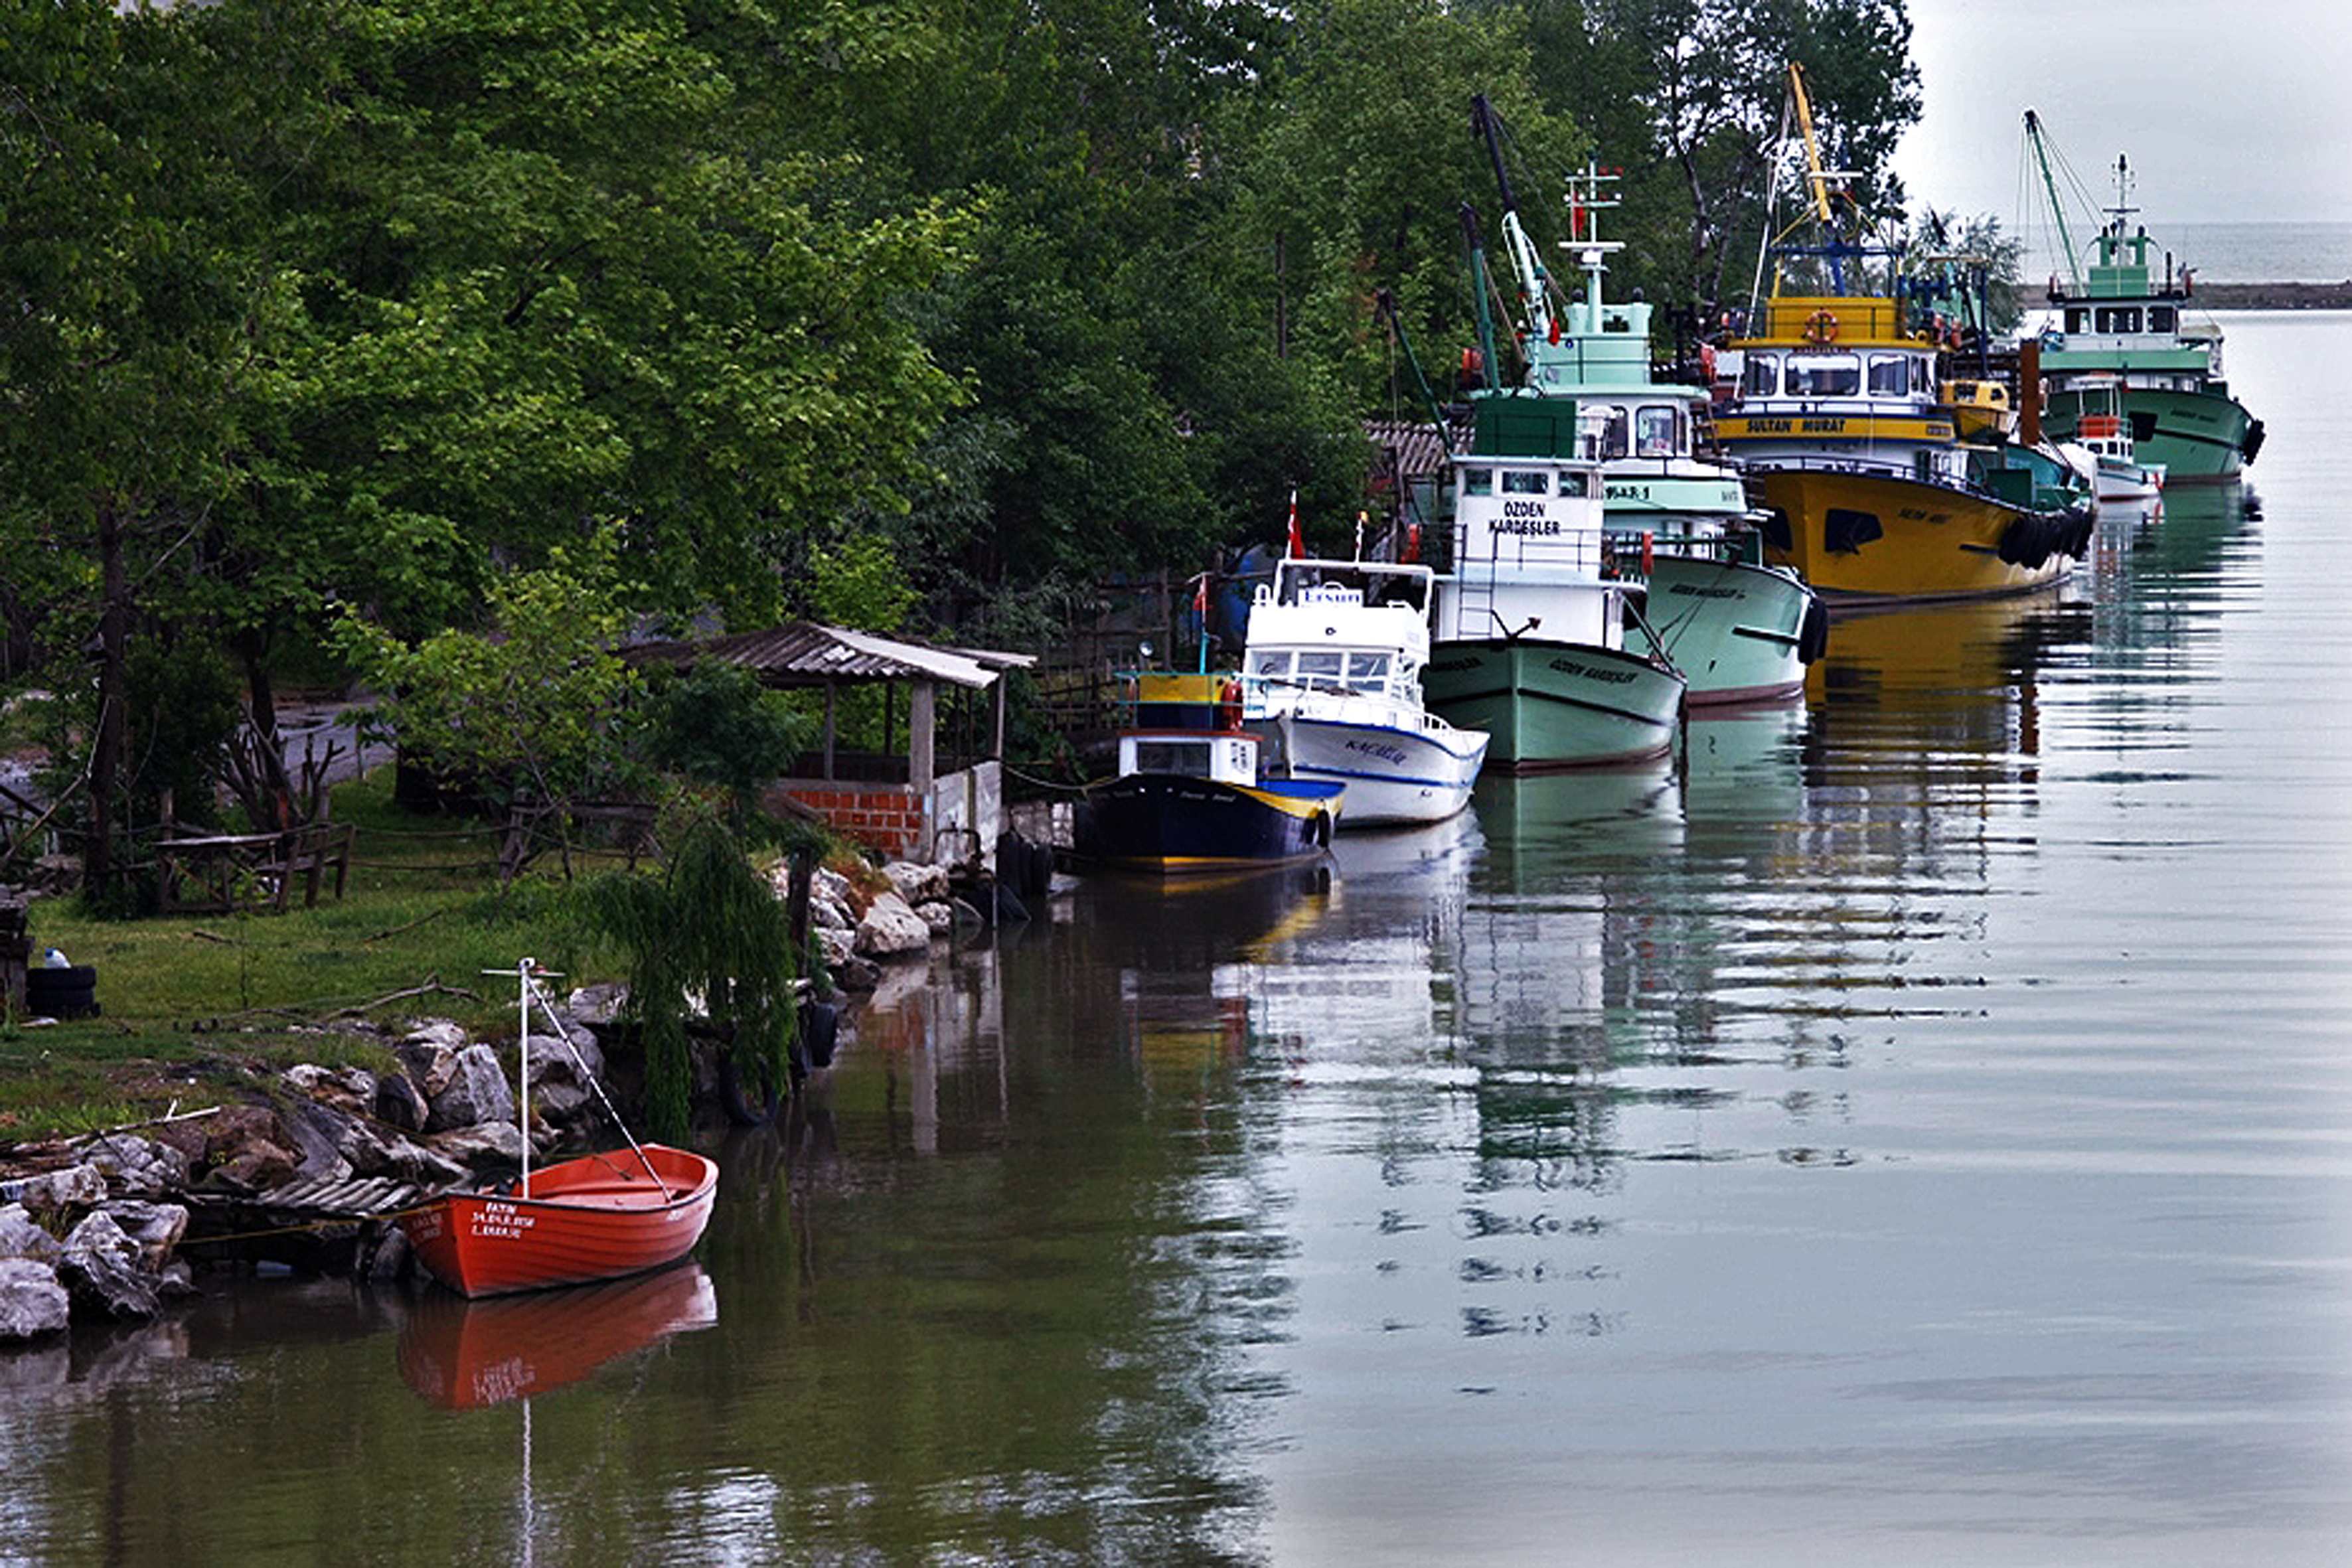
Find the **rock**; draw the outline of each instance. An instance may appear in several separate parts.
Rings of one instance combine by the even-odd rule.
[[[445,1088],[430,1095],[431,1110],[426,1131],[439,1131],[492,1121],[513,1121],[516,1104],[496,1055],[487,1045],[474,1044],[458,1052]]]
[[[64,1331],[70,1320],[70,1295],[50,1265],[22,1258],[0,1258],[0,1343],[17,1343]]]
[[[190,1158],[179,1146],[118,1132],[90,1139],[78,1148],[82,1158],[103,1173],[111,1190],[126,1195],[152,1195],[175,1192],[185,1186],[190,1168]]]
[[[840,928],[817,927],[812,930],[822,963],[828,970],[837,969],[854,956],[855,930],[845,927]]]
[[[821,866],[814,869],[812,879],[812,899],[828,901],[844,908],[854,908],[856,902],[851,882],[840,873]]]
[[[82,1163],[28,1179],[19,1201],[26,1209],[36,1214],[92,1208],[104,1201],[109,1193],[104,1174],[93,1164]]]
[[[836,930],[845,933],[854,930],[854,923],[846,905],[831,900],[813,898],[810,907],[811,928],[817,931]]]
[[[299,1158],[295,1174],[300,1179],[336,1182],[350,1180],[353,1167],[341,1152],[357,1124],[355,1118],[328,1104],[308,1100],[297,1100],[280,1119]]]
[[[931,937],[930,926],[895,893],[878,894],[861,921],[853,942],[854,952],[871,959],[900,958],[928,953]]]
[[[404,1230],[397,1224],[387,1224],[370,1227],[371,1235],[363,1237],[356,1271],[362,1278],[380,1283],[398,1279],[410,1265],[411,1252]]]
[[[950,885],[946,868],[940,866],[919,865],[908,862],[893,862],[883,867],[883,873],[899,897],[912,907],[944,900],[949,896]]]
[[[624,984],[609,982],[572,990],[560,1010],[569,1022],[583,1026],[609,1024],[627,999],[627,988]]]
[[[439,1098],[456,1071],[456,1058],[469,1044],[468,1037],[456,1025],[444,1019],[425,1022],[394,1045],[394,1052],[405,1071],[428,1101]]]
[[[434,1135],[430,1145],[434,1152],[473,1171],[520,1164],[522,1155],[521,1132],[511,1121],[487,1122],[451,1130]]]
[[[375,1089],[375,1075],[359,1067],[331,1069],[312,1064],[297,1064],[281,1075],[285,1084],[308,1099],[352,1113],[366,1114],[372,1110]]]
[[[371,1113],[375,1120],[404,1132],[423,1132],[429,1118],[430,1106],[415,1084],[404,1072],[382,1075],[377,1080]]]
[[[61,1254],[61,1245],[53,1234],[34,1221],[26,1209],[20,1204],[11,1204],[0,1208],[0,1259],[16,1258],[52,1265]]]
[[[365,1128],[343,1152],[355,1174],[364,1177],[389,1177],[425,1188],[436,1188],[462,1182],[469,1173],[468,1166],[398,1134],[387,1135]]]
[[[164,1300],[186,1300],[200,1297],[202,1293],[194,1283],[193,1268],[186,1259],[173,1258],[160,1269],[157,1276],[158,1297]]]
[[[142,1264],[140,1247],[104,1212],[88,1215],[66,1239],[56,1276],[68,1290],[73,1308],[86,1314],[117,1321],[152,1318],[159,1308],[157,1279]]]
[[[171,1260],[186,1230],[190,1212],[180,1205],[128,1199],[110,1200],[100,1212],[111,1219],[128,1240],[137,1247],[142,1264],[150,1272],[161,1272]]]
[[[947,900],[932,900],[916,906],[915,911],[925,922],[932,936],[945,935],[951,931],[955,920],[954,907]]]
[[[275,1111],[265,1106],[247,1104],[223,1107],[206,1123],[205,1159],[216,1164],[232,1157],[248,1144],[263,1141],[282,1149],[288,1142]]]
[[[251,1194],[284,1184],[292,1179],[299,1162],[296,1155],[281,1146],[261,1138],[244,1144],[211,1170],[205,1182],[237,1194]]]
[[[153,1129],[150,1135],[151,1142],[173,1150],[182,1156],[184,1171],[192,1172],[200,1167],[205,1160],[210,1116],[193,1116],[164,1123]]]
[[[862,957],[852,956],[839,964],[830,966],[835,980],[841,989],[851,992],[870,992],[878,984],[881,974],[880,967],[871,961]]]

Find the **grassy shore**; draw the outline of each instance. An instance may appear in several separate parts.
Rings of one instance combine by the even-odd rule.
[[[482,975],[529,954],[568,973],[571,984],[617,977],[618,959],[592,973],[559,868],[541,868],[501,889],[493,870],[494,835],[483,822],[410,816],[391,805],[389,768],[338,789],[334,815],[356,826],[354,858],[344,897],[282,913],[246,912],[118,921],[90,919],[71,900],[36,900],[28,914],[35,955],[55,946],[74,963],[97,966],[100,1016],[49,1025],[0,1017],[0,1154],[8,1145],[117,1126],[235,1097],[239,1087],[299,1061],[388,1066],[390,1053],[376,1028],[421,1016],[449,1016],[488,1038],[513,1033],[510,984]],[[620,864],[616,858],[573,858],[575,879]]]

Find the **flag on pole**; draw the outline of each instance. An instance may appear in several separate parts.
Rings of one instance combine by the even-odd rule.
[[[1287,525],[1286,555],[1291,558],[1303,558],[1306,554],[1298,513],[1297,493],[1295,488],[1290,493]]]

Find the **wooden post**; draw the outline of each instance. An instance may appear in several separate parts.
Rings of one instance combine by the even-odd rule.
[[[927,796],[934,780],[937,686],[929,680],[917,680],[911,684],[908,715],[908,750],[909,784],[919,799]]]

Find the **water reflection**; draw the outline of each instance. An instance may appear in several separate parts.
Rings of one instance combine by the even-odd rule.
[[[545,1393],[581,1381],[606,1363],[679,1332],[710,1328],[718,1320],[717,1294],[709,1275],[691,1262],[656,1272],[606,1282],[476,1300],[445,1290],[431,1290],[410,1307],[399,1334],[397,1354],[402,1376],[417,1394],[448,1409],[476,1409]]]

